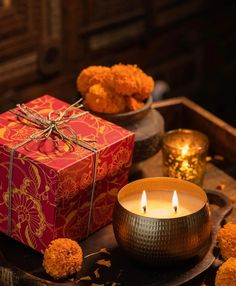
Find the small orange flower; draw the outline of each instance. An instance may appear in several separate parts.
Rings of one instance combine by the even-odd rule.
[[[236,258],[232,257],[229,258],[229,259],[220,266],[217,272],[215,282],[215,286],[230,286],[236,285]]]
[[[236,224],[230,222],[226,224],[225,223],[224,227],[219,230],[217,234],[217,240],[218,240],[221,252],[221,255],[226,259],[230,258],[231,257],[236,257]]]
[[[46,250],[45,249],[43,264],[46,272],[55,279],[65,278],[66,277],[80,271],[82,266],[83,258],[83,253],[81,248],[77,242],[67,238],[59,238],[52,241],[51,242]]]

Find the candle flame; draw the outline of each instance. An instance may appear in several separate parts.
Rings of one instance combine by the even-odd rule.
[[[188,145],[184,146],[181,150],[182,157],[183,155],[184,157],[187,153],[189,149],[189,146]]]
[[[147,201],[147,197],[146,192],[147,191],[143,190],[141,200],[141,208],[144,214],[145,212],[146,214]]]
[[[175,213],[177,213],[178,205],[179,205],[177,192],[175,191],[173,192],[172,203],[172,207]]]

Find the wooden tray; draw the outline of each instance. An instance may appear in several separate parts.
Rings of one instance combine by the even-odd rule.
[[[150,286],[154,285],[171,286],[177,286],[190,281],[208,269],[215,260],[214,251],[216,235],[222,221],[232,208],[230,200],[220,192],[212,191],[208,191],[207,195],[212,208],[212,216],[213,228],[211,238],[211,244],[207,253],[204,258],[191,260],[176,267],[163,269],[150,269],[136,263],[128,258],[118,247],[114,236],[112,226],[110,225],[104,228],[88,238],[87,240],[81,243],[85,257],[90,254],[98,251],[102,248],[106,248],[111,254],[99,253],[91,256],[85,259],[82,271],[70,281],[64,280],[56,282],[49,277],[45,272],[42,266],[42,255],[21,244],[4,235],[0,235],[1,255],[1,264],[0,268],[1,286],[8,286],[15,280],[16,285],[33,285],[37,286],[48,285],[60,285],[69,286],[82,285],[83,281],[77,282],[83,277],[91,277],[91,283],[95,283],[99,285],[112,285],[112,283],[119,283],[122,285],[141,285]],[[100,266],[96,264],[96,260],[105,259],[111,261],[111,267]],[[101,277],[96,278],[94,272],[97,268]]]
[[[236,182],[234,178],[236,177],[236,129],[232,127],[186,98],[177,98],[159,102],[153,104],[153,108],[157,109],[163,116],[165,120],[166,130],[178,128],[187,128],[196,129],[205,133],[210,138],[211,153],[224,156],[224,160],[213,160],[213,163],[208,163],[204,184],[205,189],[215,190],[220,186],[224,186],[224,189],[220,191],[233,201],[236,201]],[[46,276],[41,267],[42,255],[37,253],[30,249],[21,245],[2,235],[0,237],[0,286],[22,285],[31,286],[62,285],[91,285],[93,281],[82,281],[78,284],[74,281],[63,281],[58,284],[48,282],[50,278]],[[98,250],[103,246],[109,248],[110,244],[102,244],[103,240],[115,244],[111,225],[90,237],[87,241],[82,243],[85,253],[92,251]],[[158,154],[147,160],[138,164],[139,173],[138,177],[162,176],[162,162],[161,153]],[[136,276],[137,285],[155,285],[155,282],[146,283],[139,279],[140,268],[135,268],[131,274]],[[186,278],[181,283],[187,281],[191,278],[195,277],[186,269],[182,268],[181,276]],[[205,263],[205,270],[213,263],[214,257],[211,252],[206,264]],[[235,207],[229,219],[235,222],[236,214]],[[117,266],[121,271],[115,274],[118,282],[123,273],[121,268]],[[90,273],[88,268],[90,264],[85,264],[84,270],[80,274]],[[126,257],[122,256],[124,268],[128,264]],[[120,258],[119,249],[111,255]],[[222,218],[218,218],[215,224],[217,228]],[[124,283],[121,285],[135,285],[129,282]],[[95,255],[90,263],[97,259]],[[119,285],[110,283],[103,285]],[[178,281],[174,285],[180,285]],[[202,267],[201,272],[204,270]]]

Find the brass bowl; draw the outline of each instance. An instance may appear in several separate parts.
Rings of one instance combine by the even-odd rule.
[[[204,191],[198,186],[189,182],[174,178],[160,177],[158,178],[150,178],[138,180],[128,184],[122,188],[118,194],[118,198],[114,208],[113,217],[113,228],[115,236],[119,246],[132,258],[140,262],[151,265],[160,266],[172,264],[195,257],[201,258],[207,251],[210,245],[211,229],[211,222],[209,206],[207,197]],[[170,190],[185,191],[194,196],[200,197],[203,201],[203,206],[197,211],[189,215],[180,217],[167,219],[151,218],[136,214],[128,210],[122,206],[122,200],[127,196],[141,190],[153,190],[157,189],[164,190]]]

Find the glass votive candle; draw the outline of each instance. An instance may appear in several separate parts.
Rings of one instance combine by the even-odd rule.
[[[194,183],[200,185],[202,184],[205,171],[206,163],[206,158],[208,150],[209,142],[207,136],[202,133],[198,131],[186,129],[177,129],[168,132],[164,135],[163,140],[162,148],[163,158],[163,175],[169,177],[173,177],[189,181]]]

